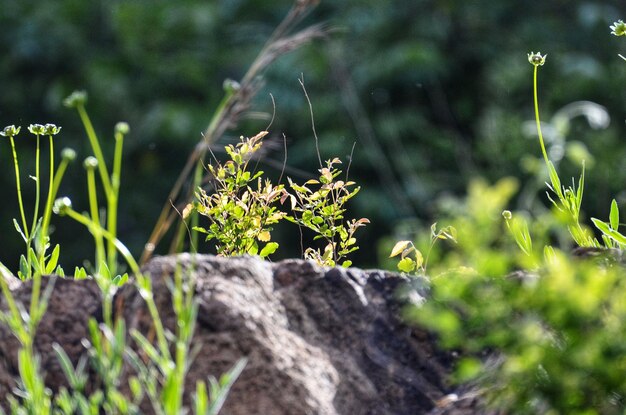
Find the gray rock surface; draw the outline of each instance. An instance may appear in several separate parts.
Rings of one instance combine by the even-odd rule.
[[[434,340],[428,332],[405,324],[400,319],[401,309],[406,302],[423,300],[416,292],[406,295],[407,278],[382,271],[365,271],[357,269],[321,268],[303,260],[289,260],[276,263],[265,262],[253,257],[225,258],[203,255],[182,255],[155,258],[143,269],[152,277],[155,300],[167,328],[173,331],[175,322],[167,281],[171,280],[176,267],[180,266],[194,282],[199,311],[193,345],[199,347],[199,352],[189,371],[186,391],[192,391],[196,381],[225,372],[242,357],[249,359],[247,365],[235,384],[221,413],[226,415],[371,414],[414,414],[475,413],[475,399],[455,396],[445,382],[451,360],[448,354],[437,351]],[[92,280],[75,281],[57,278],[48,311],[41,324],[35,346],[40,355],[47,383],[53,391],[66,384],[51,346],[53,341],[61,344],[75,364],[85,351],[80,340],[87,336],[87,321],[90,316],[101,320],[100,290]],[[129,326],[145,333],[150,332],[151,322],[146,306],[132,283],[119,290],[115,300],[116,308]],[[0,323],[0,403],[15,385],[13,379],[17,374],[16,352],[19,345],[6,326]],[[14,289],[14,294],[26,307],[30,297],[30,283],[25,283]],[[89,388],[97,388],[97,379],[91,376]],[[464,401],[468,409],[453,409]],[[3,299],[0,308],[7,309]]]

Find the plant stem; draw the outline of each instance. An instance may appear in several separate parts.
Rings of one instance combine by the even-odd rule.
[[[538,96],[538,89],[537,85],[538,81],[538,66],[536,65],[534,66],[533,85],[534,109],[535,113],[536,125],[540,143],[543,157],[546,164],[551,164],[547,154],[542,133],[539,113]]]
[[[44,214],[40,234],[40,238],[42,249],[41,256],[39,259],[43,268],[45,261],[44,254],[45,256],[45,246],[48,235],[48,231],[52,210],[52,206],[55,195],[54,180],[55,182],[54,171],[54,144],[53,136],[49,134],[49,149],[50,153],[49,168],[49,184],[46,205],[44,209]]]
[[[29,240],[29,232],[27,224],[25,215],[21,189],[21,182],[20,178],[19,165],[15,146],[14,139],[11,135],[10,140],[11,145],[15,171],[17,192],[18,197],[18,201],[22,223],[24,236]]]
[[[94,225],[90,230],[94,238],[96,246],[96,259],[95,270],[97,273],[99,268],[104,262],[106,257],[105,255],[104,240],[102,234],[103,229],[100,223],[99,217],[97,197],[96,191],[95,176],[94,172],[92,168],[87,169],[88,188],[90,211],[92,221]]]
[[[113,239],[108,239],[107,253],[108,265],[112,275],[117,275],[117,251],[113,242],[117,235],[117,213],[119,197],[119,191],[121,180],[121,169],[124,134],[117,131],[115,134],[115,145],[113,167],[111,178],[111,193],[108,198],[107,217],[107,229]]]
[[[126,246],[122,242],[115,238],[106,230],[86,216],[77,212],[71,208],[67,208],[66,214],[73,219],[87,227],[91,233],[98,232],[107,240],[112,240],[117,250],[124,258],[132,271],[135,275],[139,275],[141,272],[140,267]]]
[[[95,156],[98,160],[98,169],[105,192],[107,198],[109,198],[111,193],[111,184],[108,171],[102,151],[95,131],[86,111],[83,105],[78,105],[77,110],[82,121]]]
[[[36,136],[36,152],[35,175],[35,181],[36,187],[35,198],[35,202],[33,214],[32,226],[30,234],[31,234],[31,238],[29,238],[29,245],[30,247],[31,240],[34,236],[38,219],[38,212],[40,201],[40,144],[40,136],[38,133]]]

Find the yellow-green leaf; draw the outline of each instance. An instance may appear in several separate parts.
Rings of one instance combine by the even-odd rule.
[[[389,257],[393,257],[398,255],[404,251],[406,247],[410,245],[412,241],[405,240],[404,241],[400,241],[395,244],[393,248]]]
[[[404,258],[398,262],[397,266],[400,271],[408,273],[414,271],[416,267],[416,263],[410,258],[406,257]]]

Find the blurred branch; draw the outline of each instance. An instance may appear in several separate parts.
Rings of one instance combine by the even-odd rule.
[[[194,190],[191,185],[181,199],[181,193],[185,186],[193,181],[193,169],[199,163],[203,163],[210,145],[216,142],[224,133],[227,129],[235,127],[243,114],[249,109],[251,101],[258,92],[262,86],[261,75],[278,57],[293,51],[315,39],[327,37],[330,32],[329,28],[323,25],[313,25],[296,32],[292,33],[297,24],[318,4],[320,0],[296,0],[287,15],[275,30],[247,71],[237,88],[228,92],[203,135],[203,140],[194,148],[168,196],[155,226],[141,256],[141,264],[145,263],[152,255],[157,246],[179,216],[173,206],[184,206],[192,199]]]

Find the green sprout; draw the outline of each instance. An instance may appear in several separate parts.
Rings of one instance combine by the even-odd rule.
[[[93,160],[90,159],[89,164],[92,168],[87,166],[90,200],[91,216],[95,218],[94,214],[98,209],[95,194],[95,172],[97,168],[107,203],[106,214],[106,224],[105,228],[112,237],[112,239],[107,238],[105,251],[102,245],[102,236],[96,233],[94,237],[96,241],[96,273],[104,263],[108,268],[110,274],[117,276],[118,272],[117,256],[118,252],[113,241],[117,236],[117,212],[118,208],[122,158],[124,136],[128,134],[130,129],[127,123],[121,122],[116,125],[114,131],[115,143],[112,172],[109,172],[98,138],[86,110],[87,94],[83,91],[75,91],[63,101],[65,106],[76,109],[83,124],[94,155]]]
[[[585,171],[583,162],[581,175],[578,182],[578,188],[574,183],[568,188],[562,186],[560,178],[553,163],[549,158],[547,153],[541,128],[538,100],[538,67],[544,65],[546,60],[547,55],[532,52],[528,54],[528,60],[534,66],[533,81],[533,88],[534,108],[537,131],[544,161],[548,169],[550,181],[547,185],[552,194],[556,196],[556,201],[548,193],[548,197],[554,206],[560,211],[565,213],[568,217],[568,229],[575,242],[582,247],[595,247],[600,246],[598,242],[593,236],[588,229],[582,227],[579,221],[584,187],[584,175]]]
[[[395,244],[390,253],[389,258],[395,257],[400,255],[400,259],[397,265],[398,270],[404,273],[414,273],[418,275],[425,275],[430,254],[437,241],[444,240],[448,240],[457,243],[457,232],[456,228],[450,225],[437,230],[437,223],[433,223],[431,227],[430,244],[425,258],[420,250],[416,248],[412,241],[405,240],[399,241]]]
[[[314,240],[325,240],[325,245],[323,250],[308,247],[304,253],[305,259],[310,259],[323,266],[335,266],[339,264],[344,267],[349,267],[353,262],[349,260],[343,260],[348,254],[359,249],[356,243],[355,233],[358,228],[366,226],[370,221],[366,218],[347,220],[343,217],[346,211],[345,204],[360,191],[360,187],[353,188],[356,183],[352,181],[337,180],[338,176],[343,172],[334,166],[342,163],[338,158],[326,161],[326,166],[319,169],[320,175],[318,179],[312,179],[301,185],[296,184],[289,178],[290,187],[295,193],[289,195],[292,210],[296,214],[285,216],[287,220],[312,231],[316,234]]]

